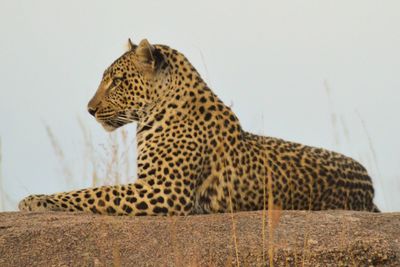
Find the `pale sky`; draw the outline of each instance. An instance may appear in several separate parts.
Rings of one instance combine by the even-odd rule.
[[[95,152],[99,158],[111,157],[106,145],[111,137],[86,111],[87,102],[95,92],[105,68],[124,52],[126,42],[129,37],[137,43],[143,38],[176,48],[185,54],[213,89],[237,114],[246,130],[341,152],[362,162],[373,178],[376,191],[376,203],[383,211],[400,211],[400,21],[400,2],[368,0],[303,1],[210,1],[102,1],[0,0],[0,69],[1,77],[0,100],[0,135],[2,146],[0,209],[15,210],[19,199],[31,193],[51,193],[91,186],[91,169],[84,145],[83,133],[79,125],[79,119],[90,133]],[[63,152],[64,160],[58,159],[44,125],[50,127]],[[125,127],[128,131],[129,144],[134,143],[134,124]],[[135,165],[133,145],[126,148],[131,154],[132,170]],[[97,166],[99,175],[103,177],[108,166]],[[120,178],[133,181],[133,176]],[[69,173],[72,179],[66,179],[65,172]]]

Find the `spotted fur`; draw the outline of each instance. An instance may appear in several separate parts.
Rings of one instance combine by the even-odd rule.
[[[283,209],[310,210],[343,209],[371,211],[379,211],[373,203],[374,191],[371,179],[364,167],[354,160],[338,153],[286,141],[277,138],[254,135],[243,130],[238,119],[231,109],[220,100],[207,85],[185,56],[176,50],[163,45],[151,45],[146,39],[138,45],[130,44],[130,49],[106,69],[97,92],[88,105],[88,110],[106,130],[111,131],[133,121],[138,121],[137,132],[137,181],[133,184],[106,186],[50,195],[33,195],[22,200],[19,205],[20,210],[88,211],[99,214],[122,215],[183,215],[235,211],[258,210],[268,207],[268,200],[273,198],[273,204]]]

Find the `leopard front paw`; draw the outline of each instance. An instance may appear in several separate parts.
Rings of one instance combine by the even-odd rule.
[[[18,207],[20,211],[47,211],[51,210],[54,211],[59,209],[55,203],[51,200],[49,200],[47,195],[31,195],[27,197],[20,201]]]

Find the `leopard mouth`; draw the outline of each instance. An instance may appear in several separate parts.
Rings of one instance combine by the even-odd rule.
[[[122,112],[120,113],[115,113],[110,116],[96,116],[96,120],[100,123],[107,132],[111,132],[115,130],[120,127],[124,126],[126,124],[130,123],[139,119],[139,117],[136,112],[132,112],[127,115],[127,112]]]
[[[132,122],[130,121],[123,120],[118,117],[114,117],[106,120],[98,120],[98,121],[103,127],[107,132],[111,132],[115,130],[120,127],[124,126],[126,124]]]

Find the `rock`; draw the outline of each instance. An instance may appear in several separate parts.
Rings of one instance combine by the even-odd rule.
[[[347,211],[323,211],[317,212],[295,211],[266,211],[236,213],[181,217],[116,217],[77,213],[59,213],[55,212],[37,213],[28,213],[14,212],[0,213],[0,266],[238,266],[261,266],[270,264],[269,259],[273,258],[274,266],[400,266],[400,213],[371,213]],[[263,213],[265,224],[263,228]]]

